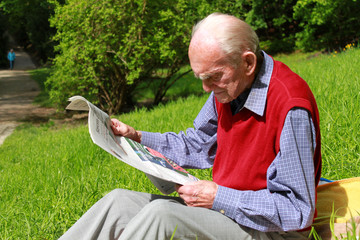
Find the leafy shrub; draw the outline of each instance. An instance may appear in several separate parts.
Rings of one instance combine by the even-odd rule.
[[[54,61],[53,75],[48,79],[47,85],[52,86],[50,97],[60,105],[66,104],[66,99],[72,95],[79,94],[98,104],[111,113],[118,112],[127,104],[131,104],[133,92],[140,82],[158,80],[162,81],[159,88],[159,99],[174,81],[173,77],[187,61],[187,49],[193,17],[190,10],[192,7],[185,1],[175,1],[109,0],[100,1],[70,0],[64,5],[57,4],[54,16],[51,20],[51,24],[58,29],[54,39],[60,43],[56,48],[58,54]]]
[[[360,0],[335,0],[331,1],[315,0],[299,0],[294,7],[294,17],[300,22],[300,26],[303,30],[296,33],[297,43],[297,47],[305,51],[322,50],[331,50],[344,47],[347,44],[359,40],[360,21],[358,19],[358,13],[360,10]]]

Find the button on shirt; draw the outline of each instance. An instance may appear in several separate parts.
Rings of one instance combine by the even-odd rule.
[[[267,188],[256,191],[243,191],[219,186],[212,209],[226,215],[242,225],[261,231],[287,231],[303,229],[311,225],[315,209],[315,188],[314,165],[313,159],[316,142],[314,125],[309,112],[301,108],[293,108],[288,113],[280,136],[280,150],[267,171]],[[184,132],[176,133],[170,132],[161,134],[161,133],[142,132],[142,143],[160,152],[171,159],[184,168],[197,168],[202,169],[212,167],[216,152],[217,120],[217,113],[213,94],[212,92],[194,122],[194,128],[189,128]],[[241,109],[246,108],[261,116],[264,114],[266,99],[274,64],[272,58],[263,52],[264,60],[260,71],[248,95],[244,105],[234,114],[241,114]]]

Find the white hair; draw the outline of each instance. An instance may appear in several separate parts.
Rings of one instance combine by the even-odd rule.
[[[222,50],[229,58],[230,63],[236,66],[239,62],[244,51],[250,51],[256,54],[258,58],[261,56],[261,51],[259,45],[259,40],[257,35],[250,25],[234,16],[229,15],[220,13],[213,13],[208,16],[196,24],[193,28],[192,33],[192,38],[199,29],[204,29],[212,33],[214,38],[216,39],[220,46]]]

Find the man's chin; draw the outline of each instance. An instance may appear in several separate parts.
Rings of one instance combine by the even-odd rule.
[[[223,104],[231,102],[231,100],[232,100],[230,96],[225,95],[222,93],[218,94],[214,93],[215,96],[218,102],[223,103]]]

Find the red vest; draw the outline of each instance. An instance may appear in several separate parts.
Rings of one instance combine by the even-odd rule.
[[[240,190],[258,190],[267,188],[266,176],[268,167],[275,158],[280,148],[280,136],[286,116],[289,110],[295,107],[300,107],[308,110],[311,114],[315,126],[316,134],[316,146],[314,159],[316,186],[319,181],[321,168],[319,116],[315,99],[310,89],[305,81],[292,71],[285,65],[280,62],[274,61],[274,66],[267,95],[267,100],[264,114],[262,117],[244,108],[238,114],[232,115],[229,103],[225,104],[221,104],[216,99],[216,105],[218,113],[217,151],[213,167],[213,179],[218,185]]]

